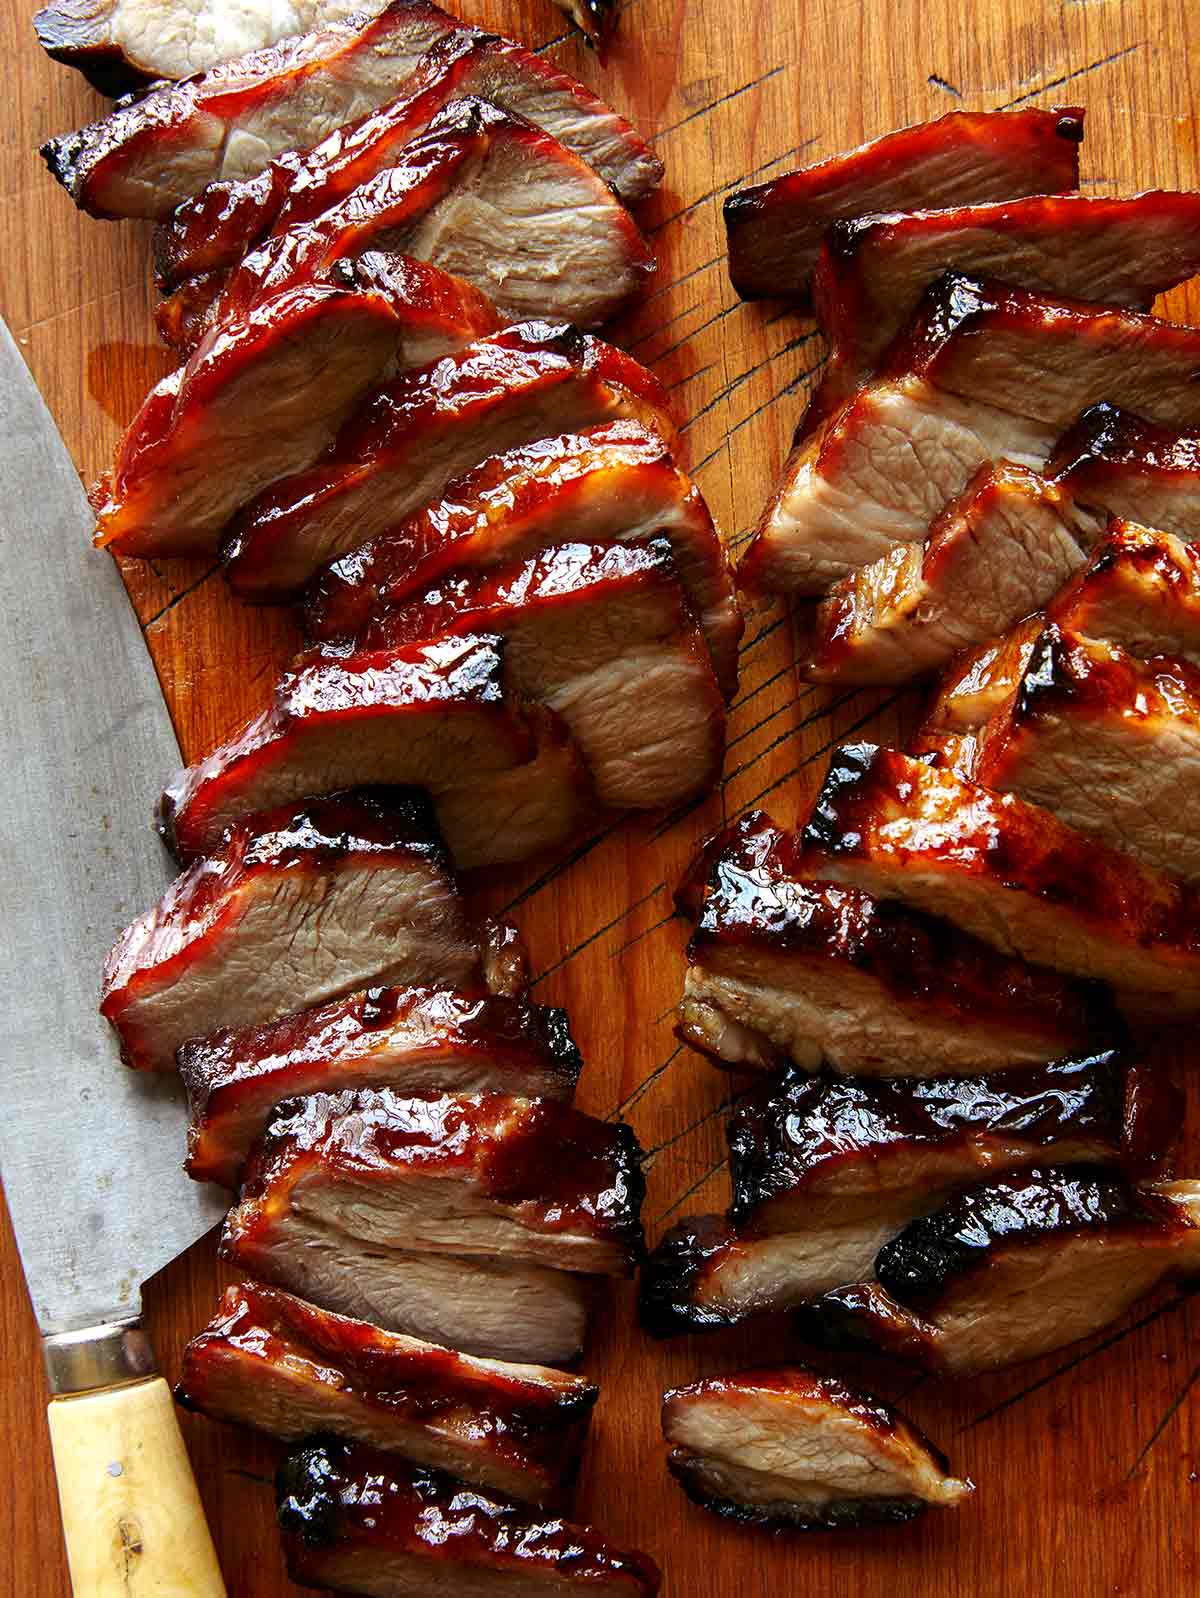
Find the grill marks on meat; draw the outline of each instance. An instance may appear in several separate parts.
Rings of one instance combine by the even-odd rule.
[[[827,228],[840,219],[910,209],[933,201],[947,208],[1075,189],[1078,182],[1078,148],[1083,136],[1083,110],[956,113],[878,138],[854,151],[736,193],[725,202],[731,278],[742,298],[785,296],[808,302],[810,281]]]
[[[925,289],[943,272],[951,269],[1020,284],[1023,288],[1149,311],[1155,297],[1200,272],[1200,194],[1156,191],[1127,198],[1046,194],[948,210],[922,210],[837,221],[825,236],[814,276],[813,295],[821,325],[833,348],[836,377],[831,389],[845,395],[865,379],[917,309]]]
[[[886,556],[840,580],[818,610],[808,657],[798,670],[809,681],[863,684],[904,682],[946,664],[962,650],[983,643],[1048,602],[1085,561],[1092,527],[1061,488],[1025,468],[1003,462],[982,467],[960,496],[950,502],[932,524],[927,544],[899,543]]]
[[[681,803],[714,785],[724,753],[724,707],[705,645],[686,603],[665,540],[638,547],[566,544],[510,567],[447,579],[379,621],[363,642],[369,647],[413,640],[426,634],[482,631],[503,637],[506,683],[520,699],[544,705],[563,720],[582,757],[600,803],[613,808],[653,809]]]
[[[664,1395],[662,1415],[663,1434],[672,1447],[667,1466],[693,1502],[718,1514],[755,1524],[796,1529],[830,1529],[908,1520],[931,1506],[954,1507],[973,1491],[971,1482],[951,1477],[946,1459],[912,1426],[882,1402],[800,1367],[786,1366],[704,1380]]]
[[[406,1094],[442,1091],[458,1094],[498,1092],[571,1101],[582,1064],[565,1011],[511,997],[427,987],[375,987],[263,1026],[222,1030],[184,1045],[179,1052],[179,1069],[188,1094],[190,1122],[187,1169],[194,1178],[235,1186],[247,1155],[280,1102],[313,1092],[387,1088]]]
[[[875,1076],[952,1075],[1000,1070],[1088,1051],[1110,1025],[1106,1006],[1093,988],[1023,964],[929,917],[867,893],[814,879],[826,873],[807,869],[802,835],[780,831],[763,812],[752,812],[712,842],[695,875],[705,888],[702,904],[687,907],[696,920],[680,1017],[680,1037],[723,1064],[767,1071],[786,1059],[811,1072],[826,1063],[845,1074]]]
[[[435,1474],[407,1469],[394,1459],[357,1445],[319,1441],[288,1456],[277,1478],[278,1511],[290,1576],[299,1584],[383,1597],[438,1588],[474,1596],[495,1590],[535,1598],[578,1591],[612,1594],[614,1598],[653,1598],[661,1583],[657,1567],[643,1554],[617,1549],[592,1529],[558,1519],[539,1521],[523,1508]]]
[[[537,1504],[554,1500],[573,1476],[599,1390],[579,1377],[546,1368],[481,1360],[322,1310],[268,1286],[245,1283],[227,1288],[212,1323],[184,1348],[177,1401],[214,1419],[248,1426],[292,1444],[329,1432],[401,1456],[415,1465],[444,1471],[474,1485]]]
[[[944,918],[1004,952],[1080,976],[1104,980],[1122,992],[1125,1005],[1187,1015],[1200,1008],[1200,922],[1195,895],[1179,883],[1068,827],[1048,812],[1010,795],[997,795],[948,771],[873,745],[858,744],[839,750],[803,837],[803,863],[809,872]]]
[[[828,1347],[871,1346],[907,1362],[951,1374],[969,1374],[1013,1364],[1054,1351],[1102,1329],[1162,1282],[1194,1274],[1200,1264],[1200,1184],[1186,1180],[1131,1187],[1125,1178],[1101,1170],[1068,1172],[1050,1168],[987,1184],[952,1199],[933,1215],[915,1221],[881,1251],[876,1263],[878,1281],[840,1289],[799,1313],[802,1334]]]
[[[635,422],[622,421],[539,440],[491,457],[449,486],[443,496],[371,543],[343,557],[313,579],[306,598],[305,621],[310,638],[319,642],[363,637],[424,590],[454,575],[488,572],[553,548],[567,531],[572,541],[633,546],[665,538],[677,573],[703,629],[715,671],[727,698],[737,685],[737,647],[743,625],[729,569],[710,514],[699,491],[674,463],[662,438]]]
[[[1200,434],[1156,425],[1106,402],[1090,406],[1059,441],[1048,464],[1046,472],[1084,503],[1099,506],[1114,516],[1128,518],[1190,541],[1197,531],[1197,486],[1200,482]]]
[[[211,848],[237,816],[309,794],[376,782],[405,783],[430,789],[441,828],[458,867],[518,859],[565,841],[580,825],[592,803],[590,786],[576,753],[544,711],[511,709],[504,692],[500,640],[465,635],[336,658],[305,656],[277,684],[271,706],[230,741],[182,773],[168,787],[161,803],[161,830],[179,858],[186,861]]]
[[[562,324],[531,322],[520,324],[380,389],[343,429],[323,462],[282,482],[262,496],[237,520],[227,547],[229,581],[239,596],[262,601],[288,597],[303,585],[321,565],[389,530],[446,492],[447,485],[488,457],[558,432],[621,419],[640,421],[671,447],[676,440],[660,384],[639,363],[605,343]]]
[[[425,51],[446,29],[438,8],[398,0],[372,20],[356,16],[217,65],[178,84],[163,84],[84,129],[49,140],[41,151],[49,167],[79,207],[98,217],[139,217],[160,220],[212,180],[254,177],[276,156],[300,144],[307,145],[395,98]]]
[[[144,557],[213,554],[231,517],[272,483],[314,463],[373,385],[400,367],[424,363],[460,348],[499,325],[493,306],[470,285],[417,261],[386,262],[378,257],[247,303],[204,336],[187,363],[154,387],[119,445],[112,471],[94,488],[98,544],[119,553]]]
[[[456,984],[478,980],[479,954],[425,801],[401,792],[366,791],[332,796],[250,817],[229,831],[218,848],[185,871],[160,902],[125,930],[106,961],[101,1009],[119,1035],[126,1064],[141,1069],[170,1070],[179,1045],[218,1026],[259,1024],[376,982]]]

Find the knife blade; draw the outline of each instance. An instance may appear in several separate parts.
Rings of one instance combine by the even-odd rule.
[[[6,906],[0,921],[0,1033],[7,1100],[0,1121],[0,1172],[54,1391],[94,1391],[151,1374],[153,1358],[136,1330],[143,1282],[214,1225],[223,1209],[219,1195],[182,1171],[185,1125],[179,1084],[126,1070],[97,1007],[103,959],[122,926],[159,898],[172,873],[150,822],[151,800],[179,760],[178,746],[148,651],[114,562],[91,549],[93,519],[72,461],[7,328],[0,322],[0,502],[5,508],[4,558],[0,563],[0,604],[11,632],[0,660],[0,843]]]

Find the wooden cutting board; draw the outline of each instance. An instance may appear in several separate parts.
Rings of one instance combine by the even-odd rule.
[[[604,70],[545,0],[458,0],[464,15],[535,44],[658,137],[668,180],[644,218],[661,258],[661,278],[621,336],[672,390],[698,479],[731,544],[741,544],[782,461],[822,346],[811,325],[776,306],[740,306],[724,274],[720,200],[729,189],[949,109],[1085,103],[1090,109],[1082,162],[1087,193],[1199,184],[1200,23],[1184,0],[994,0],[972,7],[941,0],[625,0],[621,40]],[[1188,1339],[1196,1311],[1175,1292],[1146,1304],[1102,1338],[1030,1367],[952,1386],[869,1364],[848,1371],[903,1404],[979,1485],[969,1507],[894,1531],[775,1539],[718,1523],[688,1505],[663,1471],[657,1400],[664,1387],[795,1352],[785,1325],[655,1347],[638,1334],[629,1286],[617,1289],[596,1330],[586,1369],[604,1388],[579,1487],[578,1514],[659,1558],[670,1598],[799,1591],[897,1598],[933,1591],[951,1598],[1054,1594],[1172,1598],[1196,1592],[1197,1507],[1200,1503],[1200,1405],[1189,1402],[1200,1368]],[[655,1239],[671,1216],[727,1203],[722,1120],[730,1081],[675,1044],[671,1016],[682,978],[683,930],[669,918],[671,889],[697,841],[724,819],[760,801],[789,824],[811,796],[832,742],[861,730],[891,739],[912,723],[911,699],[795,689],[789,629],[776,612],[750,618],[722,789],[674,824],[629,823],[603,838],[562,871],[515,873],[477,893],[488,909],[512,904],[532,950],[539,999],[568,1005],[587,1060],[581,1105],[629,1117],[650,1155],[647,1227]],[[37,50],[22,0],[10,0],[0,24],[7,83],[0,160],[0,310],[17,336],[86,479],[96,476],[148,387],[172,365],[153,337],[147,229],[78,218],[35,156],[44,137],[99,115],[102,101]],[[237,608],[208,569],[179,561],[125,571],[188,759],[202,753],[260,707],[295,638],[286,616]],[[7,1222],[0,1229],[0,1583],[11,1598],[61,1598],[67,1594],[36,1339]],[[186,1416],[183,1423],[233,1598],[282,1598],[288,1591],[272,1518],[273,1449],[257,1438]],[[169,1375],[185,1340],[208,1319],[224,1279],[207,1239],[147,1287],[148,1325]],[[1200,321],[1200,294],[1176,293],[1165,310]],[[7,540],[22,537],[20,504],[1,509]],[[46,1038],[46,1073],[55,1073],[55,1038]]]

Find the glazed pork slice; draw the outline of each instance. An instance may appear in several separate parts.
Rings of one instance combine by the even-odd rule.
[[[475,1598],[494,1592],[518,1598],[569,1598],[569,1594],[594,1592],[615,1598],[653,1598],[660,1586],[659,1570],[645,1555],[616,1548],[595,1530],[559,1519],[538,1520],[527,1509],[432,1473],[408,1469],[397,1460],[361,1446],[322,1440],[294,1452],[285,1460],[277,1479],[278,1509],[289,1573],[299,1585],[386,1598],[443,1591]]]
[[[221,1248],[244,1265],[261,1251],[279,1252],[289,1231],[299,1238],[316,1224],[389,1249],[516,1261],[584,1274],[630,1275],[642,1251],[640,1150],[629,1126],[597,1120],[558,1102],[500,1094],[402,1096],[387,1089],[320,1093],[284,1104],[272,1119],[246,1167],[239,1204],[228,1216]]]
[[[1083,503],[1101,507],[1112,515],[1192,540],[1200,524],[1200,433],[1157,425],[1109,403],[1090,406],[1058,442],[1045,470]]]
[[[933,204],[949,207],[1076,189],[1085,112],[1073,109],[980,113],[957,112],[877,138],[853,151],[733,194],[725,203],[731,279],[742,298],[790,297],[807,304],[812,275],[826,230],[839,219]]]
[[[385,650],[365,651],[339,657],[302,656],[276,686],[270,707],[228,742],[175,777],[160,802],[160,830],[177,857],[185,862],[215,847],[227,827],[247,813],[300,799],[304,795],[380,782],[427,786],[452,855],[460,868],[521,858],[566,840],[581,823],[592,800],[590,785],[575,750],[545,710],[512,708],[504,689],[501,641],[493,637],[458,635]]]
[[[825,1530],[908,1520],[930,1507],[955,1507],[974,1490],[971,1482],[950,1476],[948,1462],[920,1432],[882,1402],[799,1366],[781,1366],[706,1379],[663,1395],[662,1430],[671,1448],[667,1467],[693,1502],[721,1516],[775,1528]]]
[[[901,683],[942,667],[964,650],[982,644],[1047,603],[1085,563],[1094,528],[1062,489],[1026,468],[1001,461],[981,467],[961,495],[952,500],[932,523],[927,544],[897,543],[887,555],[840,580],[820,605],[799,674],[806,680],[860,685]]]
[[[1115,645],[1082,637],[1050,622],[1036,643],[1016,692],[982,729],[963,774],[981,784],[1045,807],[1071,826],[1132,854],[1139,860],[1192,884],[1200,878],[1200,787],[1192,761],[1200,762],[1200,679],[1195,668],[1167,656],[1146,664]]]
[[[382,618],[354,648],[413,642],[431,633],[484,632],[504,638],[506,684],[523,701],[545,705],[562,720],[585,763],[599,802],[614,809],[653,809],[682,803],[714,786],[724,754],[724,707],[706,648],[680,586],[665,539],[639,546],[567,544],[494,571],[451,577]]]
[[[1103,639],[1143,659],[1167,654],[1200,666],[1200,566],[1192,547],[1179,537],[1118,520],[1096,546],[1086,567],[1054,600],[1048,610],[1049,617],[1065,629],[1087,638]]]
[[[1189,1180],[1131,1186],[1125,1177],[1101,1169],[1066,1171],[1050,1168],[992,1182],[949,1200],[940,1210],[914,1222],[882,1249],[876,1263],[877,1281],[839,1289],[797,1313],[799,1330],[812,1341],[831,1348],[870,1346],[904,1361],[947,1374],[968,1375],[1029,1360],[1067,1346],[1110,1325],[1135,1302],[1167,1281],[1195,1276],[1200,1269],[1200,1184]]]
[[[335,278],[286,289],[247,308],[204,336],[187,362],[154,387],[120,443],[112,469],[93,489],[97,544],[119,554],[145,557],[214,554],[230,518],[272,483],[314,463],[368,391],[389,374],[461,348],[499,325],[493,306],[470,285],[417,261],[390,263],[375,258],[338,271]]]
[[[989,718],[1003,707],[1023,677],[1030,655],[1045,626],[1045,615],[1036,612],[1000,637],[965,654],[948,669],[928,707],[924,721],[911,741],[911,752],[920,755],[936,755],[940,762],[953,769],[968,769],[974,759],[974,746]]]
[[[251,1427],[293,1445],[315,1435],[335,1435],[397,1454],[417,1466],[442,1470],[472,1484],[536,1504],[555,1499],[574,1474],[598,1391],[579,1377],[541,1367],[481,1360],[322,1310],[277,1289],[246,1282],[226,1289],[213,1321],[184,1348],[177,1401],[214,1419]]]
[[[670,449],[676,437],[665,409],[665,393],[654,377],[629,356],[564,324],[527,321],[379,389],[342,430],[323,462],[274,486],[236,521],[226,548],[228,579],[240,597],[264,602],[290,597],[324,564],[382,534],[445,493],[451,482],[489,457],[550,435],[621,419],[638,421],[660,435]]]
[[[480,467],[448,486],[445,495],[363,548],[346,555],[315,577],[306,595],[305,620],[308,637],[317,642],[359,637],[426,588],[457,574],[490,571],[567,541],[640,546],[652,539],[666,539],[676,571],[702,627],[717,677],[727,698],[735,691],[742,620],[728,565],[704,497],[673,460],[663,438],[632,421],[618,421],[573,434],[560,434],[490,457]]]
[[[928,285],[948,269],[999,279],[1028,289],[1149,311],[1155,297],[1200,272],[1200,193],[1154,191],[1126,198],[1053,193],[945,210],[922,210],[863,216],[836,222],[825,235],[813,279],[813,295],[821,327],[832,345],[838,390],[848,393],[866,378],[915,312]]]
[[[1112,1027],[1107,1005],[1094,988],[1024,964],[930,915],[900,907],[879,896],[818,880],[823,873],[803,870],[801,834],[782,832],[763,812],[751,812],[711,843],[701,869],[707,886],[688,950],[688,967],[678,1035],[723,1066],[767,1072],[788,1061],[812,1072],[827,1064],[846,1075],[879,1077],[950,1076],[1005,1070],[1089,1051]]]
[[[180,83],[163,83],[85,128],[48,140],[41,152],[49,168],[80,208],[98,217],[162,219],[213,180],[248,178],[262,171],[274,157],[299,145],[308,146],[395,98],[429,46],[446,31],[443,14],[425,4],[396,0],[373,19],[355,14],[311,32],[219,64]]]
[[[394,789],[337,795],[260,814],[231,829],[214,852],[196,861],[170,888],[160,903],[126,928],[105,966],[101,1011],[118,1032],[126,1064],[141,1069],[171,1070],[179,1045],[218,1026],[258,1024],[377,982],[459,984],[479,979],[480,947],[469,926],[427,803],[419,796]]]
[[[177,1062],[189,1099],[188,1174],[234,1187],[251,1148],[281,1101],[321,1090],[389,1088],[401,1093],[461,1093],[501,1092],[571,1101],[582,1064],[565,1011],[502,995],[428,987],[374,987],[265,1025],[221,1030],[183,1045]]]
[[[803,836],[803,864],[808,872],[944,918],[1000,950],[1074,975],[1106,981],[1124,994],[1123,1002],[1163,1016],[1194,1014],[1200,1007],[1200,903],[1186,886],[1067,826],[1051,813],[1011,795],[997,795],[943,768],[874,745],[858,744],[839,749]]]

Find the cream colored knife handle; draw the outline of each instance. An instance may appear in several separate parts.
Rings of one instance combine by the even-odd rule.
[[[74,1598],[225,1598],[226,1593],[168,1385],[160,1376],[103,1390],[53,1398],[48,1407],[49,1422]]]

